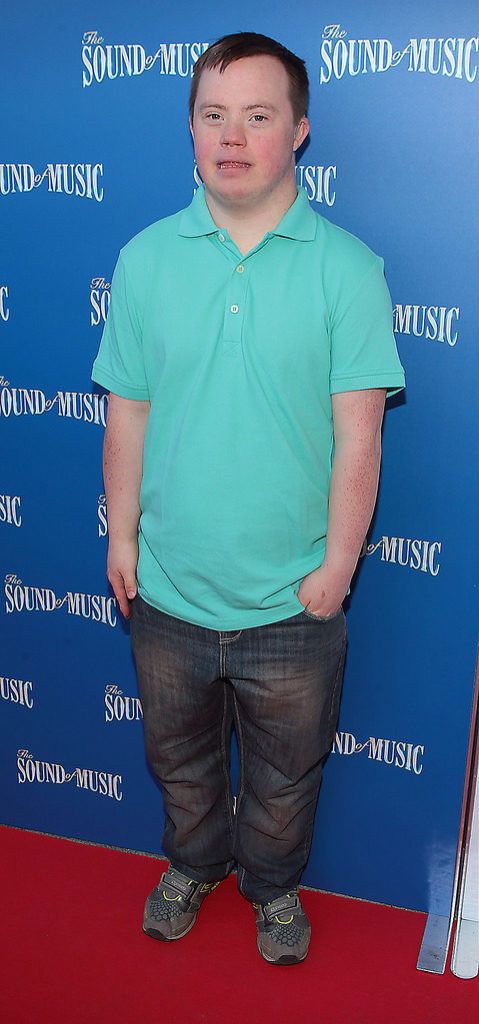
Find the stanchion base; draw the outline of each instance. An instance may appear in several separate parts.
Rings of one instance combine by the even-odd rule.
[[[451,960],[451,970],[453,974],[460,978],[469,979],[477,977],[479,970],[479,925],[477,921],[471,921],[462,919],[457,923],[455,938]]]
[[[443,974],[445,970],[449,938],[449,917],[429,914],[427,920],[417,963],[417,969],[433,973]]]

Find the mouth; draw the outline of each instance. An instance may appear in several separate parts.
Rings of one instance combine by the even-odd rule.
[[[251,166],[249,163],[240,161],[231,161],[222,161],[217,163],[218,169],[223,170],[227,170],[246,169]]]

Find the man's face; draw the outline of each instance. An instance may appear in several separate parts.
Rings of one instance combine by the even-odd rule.
[[[286,70],[278,59],[267,54],[234,60],[221,74],[218,68],[204,70],[201,75],[195,105],[193,122],[190,126],[194,140],[196,161],[207,191],[222,205],[237,209],[261,205],[277,195],[281,189],[290,188],[294,177],[294,151],[299,147],[310,129],[306,116],[295,126],[288,88],[290,84]]]

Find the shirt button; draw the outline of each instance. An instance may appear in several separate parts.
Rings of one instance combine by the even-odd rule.
[[[244,272],[244,267],[243,265],[239,265],[236,269],[236,272],[240,273],[240,274]]]
[[[225,236],[223,233],[219,233],[218,236],[218,238],[220,242],[224,242],[225,240]]]
[[[234,314],[239,312],[239,308],[236,304],[232,304],[234,305],[231,305],[230,310]]]

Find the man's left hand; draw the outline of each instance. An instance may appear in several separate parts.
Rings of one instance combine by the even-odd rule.
[[[322,565],[303,578],[297,595],[300,601],[311,614],[321,617],[332,617],[339,609],[349,588],[350,578],[345,578],[343,574],[333,570],[329,567]]]

